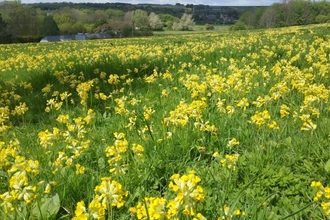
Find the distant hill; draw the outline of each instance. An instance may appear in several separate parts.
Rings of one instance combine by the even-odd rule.
[[[188,13],[193,14],[194,21],[198,24],[202,24],[209,23],[214,24],[233,23],[238,20],[241,15],[246,12],[252,12],[259,8],[264,6],[212,6],[200,4],[198,5],[189,4],[185,5],[177,3],[176,5],[162,4],[139,4],[117,3],[81,3],[64,2],[60,3],[40,3],[28,4],[33,7],[39,8],[44,11],[50,11],[66,7],[80,9],[102,10],[113,9],[117,9],[126,12],[139,9],[143,10],[149,13],[153,12],[157,14],[168,14],[172,15],[176,17],[181,17],[183,13]]]

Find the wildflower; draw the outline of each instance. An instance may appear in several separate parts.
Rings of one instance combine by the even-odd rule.
[[[226,153],[225,158],[220,159],[220,162],[223,167],[227,167],[230,170],[234,170],[235,172],[237,162],[239,157],[239,154],[233,154],[231,155],[227,154]]]
[[[75,216],[71,219],[74,220],[88,220],[89,216],[89,215],[86,211],[86,209],[84,201],[81,201],[77,203],[77,206],[75,212]]]
[[[251,116],[252,123],[256,124],[259,128],[264,124],[270,119],[270,116],[267,110],[266,110],[262,112],[257,111],[253,116]]]
[[[283,118],[289,115],[290,113],[290,109],[287,105],[283,104],[281,106],[280,113],[280,117]]]
[[[88,92],[90,91],[92,86],[93,86],[94,81],[93,80],[89,80],[91,81],[81,83],[77,86],[76,91],[77,89],[78,94],[81,99],[80,103],[85,107],[87,107]]]
[[[75,172],[77,175],[82,174],[84,174],[85,170],[85,167],[80,165],[81,164],[77,164],[75,165],[76,169],[76,172]]]
[[[218,98],[218,101],[216,105],[217,109],[218,112],[221,113],[226,113],[226,109],[222,106],[224,106],[224,101],[225,103],[226,99],[222,99]]]
[[[67,92],[67,91],[64,92],[60,94],[60,99],[63,101],[67,101],[67,100],[72,94]]]
[[[101,200],[99,195],[95,195],[93,199],[89,204],[89,206],[88,208],[91,215],[94,219],[104,219],[105,213],[106,208],[107,210],[107,204],[104,204],[100,202]]]
[[[106,101],[108,97],[103,93],[100,93],[98,94],[100,99],[105,101],[105,99]]]
[[[313,131],[316,129],[317,125],[312,122],[313,121],[309,119],[305,121],[304,120],[303,127],[302,125],[301,130],[308,131],[310,130]]]
[[[169,93],[167,90],[168,89],[163,89],[161,93],[161,97],[168,97]]]
[[[155,110],[150,107],[144,106],[144,113],[143,113],[145,120],[149,120],[151,115],[156,112],[155,111]]]
[[[115,207],[119,208],[123,206],[125,202],[123,199],[123,197],[128,195],[128,192],[123,191],[122,188],[121,184],[113,180],[112,181],[110,177],[104,177],[100,179],[102,180],[101,184],[95,187],[95,192],[100,193],[99,201],[104,204],[108,204]]]
[[[109,75],[108,83],[112,85],[116,85],[119,84],[120,80],[119,81],[119,76],[116,74],[113,74]]]
[[[57,118],[56,121],[60,122],[58,123],[67,124],[69,121],[69,115],[68,114],[64,115],[60,114]]]
[[[144,198],[143,202],[139,202],[136,206],[137,207],[132,207],[128,210],[132,213],[135,213],[138,219],[148,219],[148,217],[151,219],[165,219],[166,217],[166,212],[165,208],[166,203],[166,199],[162,198],[151,197],[148,197]]]
[[[180,176],[179,174],[174,174],[170,179],[172,180],[169,185],[169,188],[173,190],[173,191],[177,193],[177,197],[174,200],[176,203],[182,205],[183,209],[182,213],[188,216],[193,216],[196,214],[195,211],[195,203],[199,201],[199,202],[203,202],[204,200],[204,196],[202,187],[197,184],[202,180],[197,176],[195,175],[195,171],[191,170],[188,175],[184,175]]]
[[[15,115],[19,115],[19,116],[23,115],[27,112],[29,108],[27,107],[25,101],[24,103],[20,102],[19,106],[15,106],[15,110],[13,110],[12,114]]]
[[[92,109],[90,109],[87,111],[87,115],[84,119],[84,120],[86,123],[87,124],[91,124],[94,119],[96,114],[95,113]]]
[[[226,107],[227,113],[230,115],[234,113],[235,111],[235,107],[230,105]]]
[[[109,159],[108,162],[111,167],[110,172],[125,172],[125,169],[120,169],[120,163],[119,163],[122,159],[122,155],[127,151],[128,143],[128,142],[125,137],[125,134],[123,133],[119,133],[115,132],[114,135],[116,139],[113,146],[109,146],[105,149],[106,155]]]
[[[279,128],[278,123],[277,125],[276,121],[272,121],[267,124],[268,128],[276,130],[280,129]]]
[[[143,154],[144,150],[143,146],[142,146],[138,144],[132,144],[132,150],[133,152],[138,158],[143,159],[144,155]]]
[[[238,145],[241,143],[235,138],[232,138],[229,142],[228,140],[227,147],[231,149],[233,146]]]
[[[44,94],[44,96],[48,93],[50,93],[51,89],[51,87],[54,85],[48,84],[41,90]]]
[[[238,100],[237,106],[240,107],[245,111],[248,106],[249,106],[249,102],[248,102],[247,98],[242,98],[239,102]]]
[[[2,208],[3,206],[4,211],[6,214],[14,211],[15,210],[13,205],[12,202],[14,201],[14,197],[12,196],[10,192],[6,192],[0,195],[0,199],[3,201],[0,205]]]

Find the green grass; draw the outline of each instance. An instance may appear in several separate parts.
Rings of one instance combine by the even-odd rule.
[[[228,31],[230,27],[230,25],[214,25],[214,30],[206,30],[205,26],[203,25],[197,25],[193,26],[193,31],[179,31],[169,30],[159,31],[155,31],[152,33],[156,36],[161,35],[159,36],[168,35],[172,35],[189,34],[196,34],[211,33],[223,31]]]
[[[161,203],[172,204],[182,198],[174,185],[182,186],[184,181],[190,178],[192,190],[183,196],[185,201],[177,206],[177,218],[182,219],[192,219],[200,213],[208,219],[310,219],[326,219],[326,210],[322,210],[320,203],[329,201],[325,192],[328,188],[311,188],[312,181],[321,181],[325,187],[330,181],[328,174],[330,122],[329,118],[329,40],[330,32],[327,26],[319,25],[279,29],[229,32],[217,27],[214,32],[202,33],[199,29],[183,36],[178,34],[154,37],[67,42],[58,43],[1,45],[0,104],[0,219],[70,219],[80,213],[74,211],[84,203],[91,218],[96,196],[102,196],[100,189],[110,176],[112,187],[118,182],[126,193],[118,191],[125,201],[121,204],[104,199],[105,219],[136,219],[135,211],[150,218],[158,216],[151,208],[153,204],[167,211],[171,208]],[[317,201],[313,201],[316,191],[325,193]],[[187,215],[187,206],[195,209],[196,215]],[[146,205],[150,208],[148,213],[142,213]],[[47,183],[52,189],[45,193]],[[24,109],[24,102],[29,109]]]

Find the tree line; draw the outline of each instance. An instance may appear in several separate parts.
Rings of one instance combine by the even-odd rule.
[[[323,0],[319,1],[301,0],[284,0],[280,3],[276,3],[268,7],[262,8],[258,8],[257,10],[253,11],[246,12],[242,14],[239,20],[233,28],[239,29],[256,28],[273,28],[290,26],[301,25],[313,24],[320,23],[325,23],[330,22],[330,2]]]
[[[228,7],[188,4],[162,5],[139,4],[135,5],[122,3],[43,3],[22,5],[14,2],[5,2],[0,4],[0,43],[27,42],[38,42],[42,37],[51,35],[85,33],[90,33],[105,32],[109,33],[114,37],[143,36],[152,34],[152,31],[160,31],[165,29],[180,30],[191,30],[192,25],[197,24],[202,25],[206,24],[205,28],[210,29],[216,24],[235,24],[231,29],[236,30],[251,28],[269,28],[329,22],[330,20],[330,3],[326,1],[294,0],[283,0],[283,2],[274,4],[268,7]]]
[[[202,5],[183,5],[179,4],[175,5],[135,5],[120,3],[108,3],[104,4],[88,3],[46,3],[30,4],[26,5],[15,2],[5,2],[0,5],[0,43],[25,42],[38,42],[44,36],[64,34],[91,33],[105,32],[109,33],[114,37],[140,36],[151,35],[153,30],[160,31],[164,29],[181,30],[191,30],[192,25],[196,23],[200,24],[211,23],[224,23],[225,18],[227,23],[238,18],[239,14],[236,9],[225,7],[220,9]],[[218,16],[219,10],[224,16]],[[103,6],[102,10],[99,6]]]

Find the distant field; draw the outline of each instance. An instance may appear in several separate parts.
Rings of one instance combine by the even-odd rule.
[[[327,219],[330,214],[330,74],[330,25],[312,25],[307,26],[247,31],[226,31],[228,27],[217,26],[215,31],[204,33],[200,26],[185,35],[175,34],[151,37],[43,43],[0,45],[0,220],[26,219],[30,220],[43,219],[104,219],[108,220],[153,219],[222,220],[249,219]]]
[[[170,35],[187,34],[206,33],[210,33],[222,31],[228,31],[230,27],[230,25],[214,25],[215,30],[206,30],[204,25],[196,25],[194,26],[193,27],[193,31],[176,31],[170,30],[158,31],[154,31],[153,34],[156,35]]]

